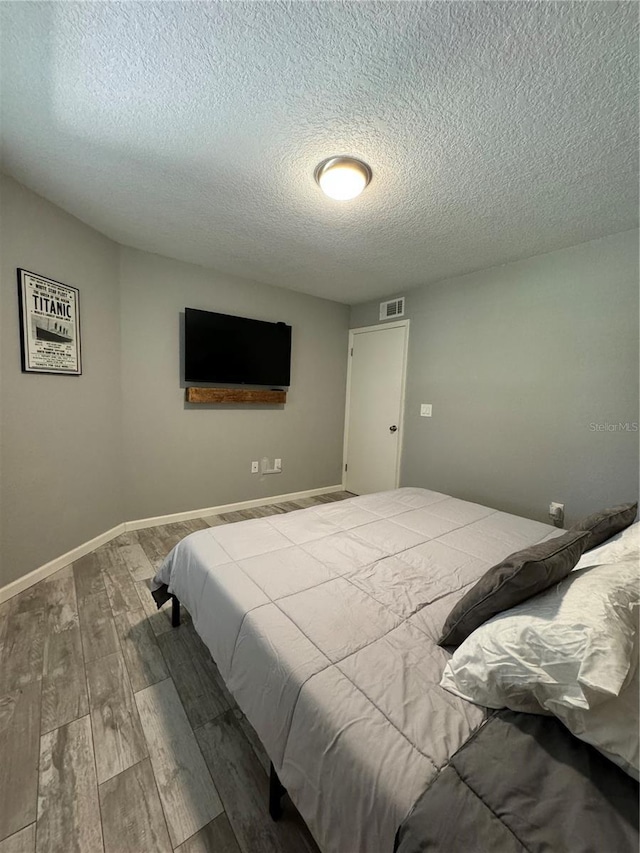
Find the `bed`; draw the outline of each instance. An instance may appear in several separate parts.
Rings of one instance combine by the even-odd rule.
[[[494,564],[512,552],[563,533],[554,527],[424,489],[403,488],[279,515],[210,528],[190,535],[173,549],[155,576],[154,586],[184,603],[236,701],[257,732],[278,775],[324,853],[385,853],[393,850],[399,828],[462,747],[482,732],[493,713],[445,691],[439,684],[449,653],[436,644],[446,616],[458,599]]]

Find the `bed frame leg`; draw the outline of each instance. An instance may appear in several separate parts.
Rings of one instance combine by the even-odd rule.
[[[269,811],[270,815],[274,821],[278,821],[282,817],[283,811],[281,801],[282,796],[287,792],[281,783],[272,763],[270,763],[269,807]]]
[[[172,627],[177,627],[181,625],[180,602],[179,600],[174,594],[171,599],[172,603],[172,610],[171,619]]]

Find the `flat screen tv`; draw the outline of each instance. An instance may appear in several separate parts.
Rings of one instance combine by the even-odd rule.
[[[268,322],[194,309],[185,308],[185,380],[189,382],[205,382],[281,386],[290,385],[291,326],[281,323]]]

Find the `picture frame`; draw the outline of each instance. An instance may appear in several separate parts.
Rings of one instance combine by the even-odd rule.
[[[82,375],[79,289],[22,268],[17,268],[22,372],[27,373],[45,373],[59,375]]]

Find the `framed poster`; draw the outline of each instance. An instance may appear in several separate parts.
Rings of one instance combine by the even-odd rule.
[[[18,268],[18,282],[20,317],[22,370],[26,372],[77,375],[82,374],[81,357],[79,304],[79,293],[78,289],[28,271]]]

